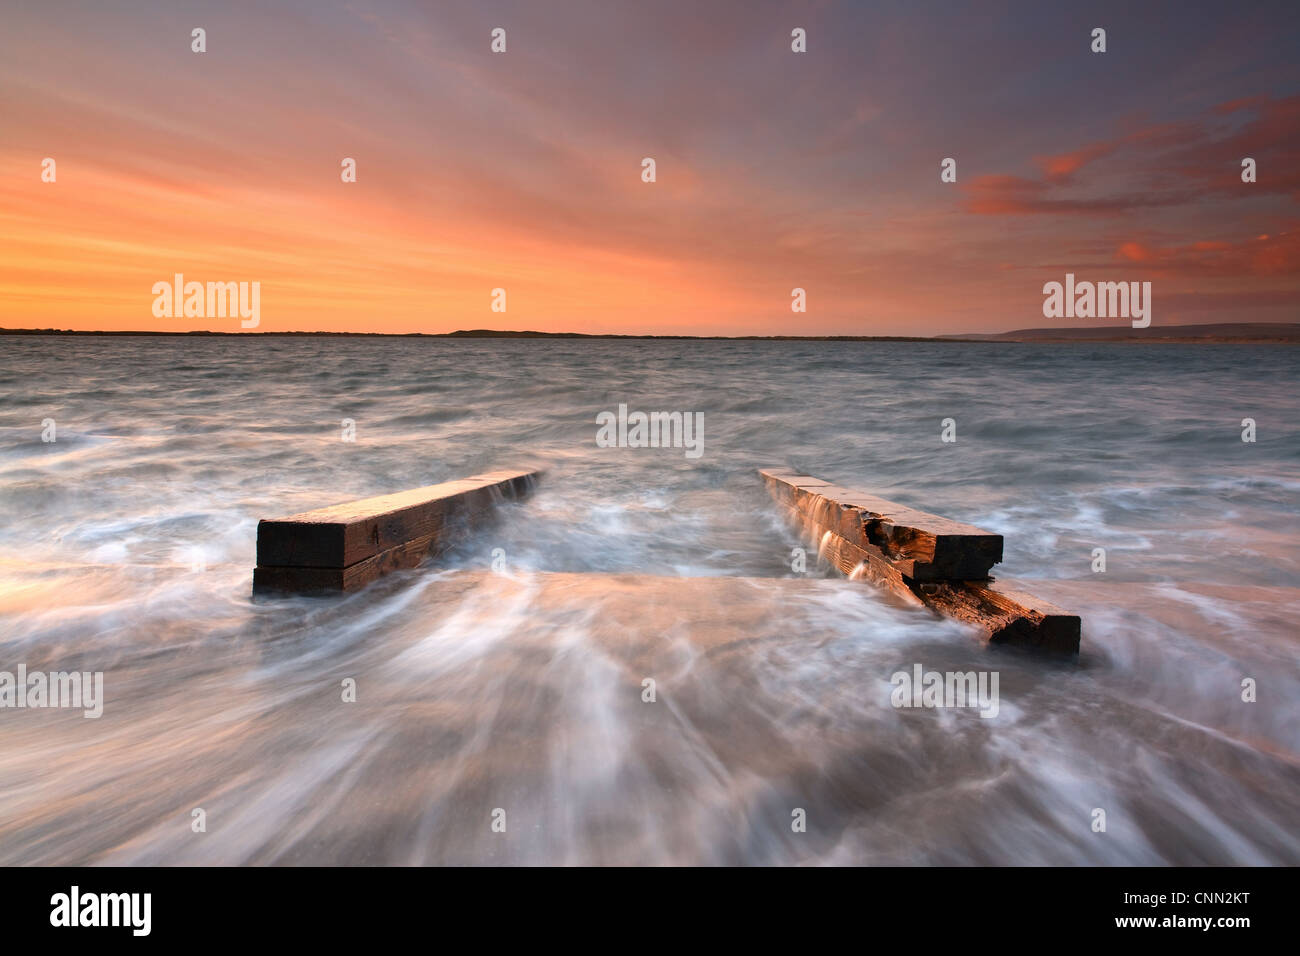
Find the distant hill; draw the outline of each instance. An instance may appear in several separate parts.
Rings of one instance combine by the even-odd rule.
[[[1209,324],[1166,326],[1153,325],[1144,329],[1134,329],[1131,325],[1072,328],[1053,328],[1025,329],[1002,333],[943,336],[938,338],[971,341],[1016,342],[1134,342],[1260,344],[1300,344],[1300,323],[1217,323]]]

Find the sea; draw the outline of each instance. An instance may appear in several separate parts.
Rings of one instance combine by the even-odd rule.
[[[1293,346],[384,337],[0,336],[0,672],[102,674],[101,708],[0,705],[0,864],[1036,865],[1300,864],[1300,350]],[[1069,660],[983,646],[975,630],[837,573],[773,505],[756,471],[788,467],[1004,535],[1005,561],[993,571],[1082,617],[1081,653]],[[345,596],[253,595],[257,521],[508,467],[542,470],[535,492],[446,553]],[[997,674],[997,714],[966,705],[898,706],[897,674]],[[698,449],[598,442],[600,421],[620,410],[688,415],[700,425]]]

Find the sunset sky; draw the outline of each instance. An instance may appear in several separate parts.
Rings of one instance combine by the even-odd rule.
[[[135,3],[6,3],[0,28],[0,328],[239,330],[238,319],[154,318],[152,285],[179,272],[193,280],[261,282],[261,330],[438,331],[472,328],[691,334],[933,334],[1111,322],[1043,319],[1043,284],[1073,272],[1081,279],[1152,281],[1154,324],[1300,320],[1300,22],[1295,3],[980,3],[553,0],[428,2]],[[791,288],[807,289],[808,314],[791,313]],[[507,53],[489,51],[491,28],[507,29]],[[1258,161],[1258,183],[1241,183],[1242,157]],[[792,28],[806,28],[808,53],[790,52]],[[358,183],[340,182],[342,158],[356,158]],[[1090,52],[1090,30],[1107,29],[1107,53]],[[957,159],[957,184],[939,181],[944,157]],[[657,160],[657,183],[641,182],[641,158]],[[207,30],[207,53],[191,53],[192,28]],[[489,310],[493,288],[507,289],[507,313]],[[42,158],[57,160],[57,182],[41,182]]]

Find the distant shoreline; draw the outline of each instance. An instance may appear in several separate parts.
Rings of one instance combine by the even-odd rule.
[[[327,337],[493,339],[579,339],[701,341],[775,341],[993,343],[1033,343],[1216,344],[1300,344],[1300,323],[1218,323],[1133,329],[1127,326],[1023,329],[1009,332],[935,336],[805,335],[756,335],[730,336],[512,331],[476,329],[442,333],[391,333],[308,331],[161,331],[139,330],[116,331],[45,329],[0,329],[0,335],[29,336],[203,337]]]

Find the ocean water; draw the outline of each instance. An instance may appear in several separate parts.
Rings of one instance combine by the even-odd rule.
[[[1290,347],[563,340],[1,337],[0,353],[0,669],[103,671],[105,700],[98,720],[71,709],[0,709],[0,864],[608,864],[1300,864],[1300,614],[1300,351]],[[810,544],[777,517],[755,473],[760,466],[788,466],[1005,534],[1004,574],[1083,616],[1082,654],[1070,663],[982,648],[968,629],[835,574],[811,552],[806,573],[792,570],[793,550]],[[341,598],[252,596],[256,520],[517,465],[546,469],[536,494],[446,556]],[[997,671],[999,710],[894,708],[890,676],[919,664],[927,671]],[[596,416],[618,408],[703,414],[703,451],[598,447]],[[1242,442],[1242,419],[1256,420],[1258,441]],[[945,418],[955,420],[957,442],[940,441]],[[1092,572],[1094,548],[1106,549],[1106,572]],[[343,418],[355,420],[355,442],[341,440]]]

